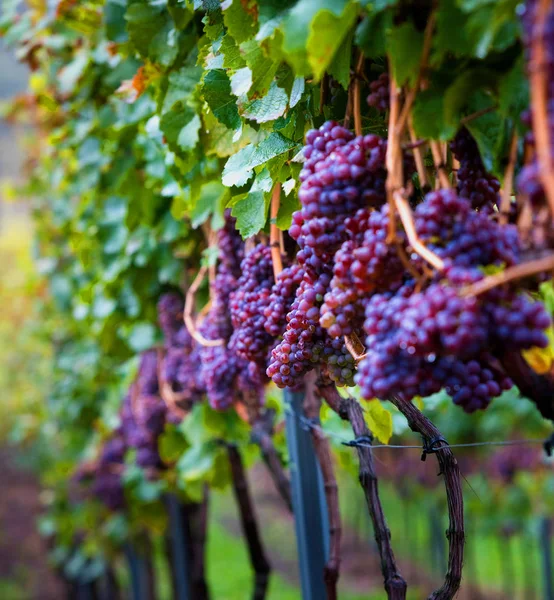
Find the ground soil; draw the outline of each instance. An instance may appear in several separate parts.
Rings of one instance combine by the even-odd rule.
[[[37,531],[37,519],[42,511],[39,496],[40,489],[35,476],[16,463],[15,454],[5,449],[0,449],[0,462],[2,479],[0,497],[0,581],[13,583],[8,589],[14,591],[4,592],[3,600],[15,600],[4,597],[6,593],[20,596],[24,598],[46,600],[59,600],[64,598],[64,586],[49,565],[47,557],[48,551],[44,540]]]

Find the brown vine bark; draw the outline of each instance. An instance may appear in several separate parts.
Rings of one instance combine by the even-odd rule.
[[[337,600],[337,586],[340,570],[341,540],[341,528],[338,493],[338,488],[334,471],[329,443],[320,427],[311,427],[310,431],[316,456],[321,469],[327,505],[329,525],[329,555],[324,572],[324,578],[327,594],[327,600]],[[319,413],[322,402],[316,392],[314,373],[310,373],[306,378],[304,408],[305,416],[314,423],[319,422]]]
[[[411,429],[422,436],[429,453],[435,453],[440,467],[440,473],[444,478],[447,500],[449,519],[449,528],[446,533],[449,543],[449,549],[448,566],[443,585],[429,596],[427,600],[451,600],[456,594],[460,587],[462,572],[465,536],[464,529],[463,498],[460,471],[456,460],[449,446],[443,439],[439,430],[427,417],[420,412],[414,404],[393,396],[390,400],[405,416]]]
[[[405,600],[407,591],[407,584],[399,571],[391,544],[391,536],[379,495],[378,481],[371,449],[368,445],[356,445],[359,462],[359,481],[364,492],[374,531],[374,536],[378,547],[381,560],[381,569],[384,579],[384,586],[389,600]],[[367,438],[367,444],[370,444],[373,437],[365,422],[362,409],[358,402],[352,398],[342,398],[334,385],[320,385],[319,392],[328,404],[342,419],[350,422],[354,435],[358,438]]]
[[[554,422],[554,382],[552,376],[537,374],[528,364],[519,352],[515,351],[505,352],[499,357],[504,369],[516,385],[523,396],[531,400],[537,407],[540,413],[544,418]]]
[[[240,453],[235,445],[226,444],[231,470],[233,488],[240,515],[242,529],[247,543],[250,560],[255,574],[252,600],[265,600],[271,568],[267,558],[258,527],[254,506],[251,499],[247,483],[246,476]]]
[[[271,435],[273,424],[273,416],[269,410],[252,425],[252,439],[259,447],[265,464],[279,493],[284,501],[291,514],[293,512],[290,482],[286,475],[274,445]]]
[[[206,485],[201,503],[186,505],[188,526],[191,543],[191,552],[192,556],[191,567],[191,585],[195,600],[209,600],[210,596],[205,575],[205,548],[207,532],[209,490]]]

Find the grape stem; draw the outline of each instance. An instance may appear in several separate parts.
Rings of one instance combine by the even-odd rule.
[[[434,141],[430,141],[430,145],[432,153],[440,184],[441,188],[448,189],[451,187],[443,157],[443,155],[440,144],[439,142],[432,140]]]
[[[439,430],[412,402],[406,401],[394,396],[389,399],[406,418],[410,429],[422,436],[426,446],[438,439],[442,440],[432,446],[433,452],[436,456],[445,485],[449,517],[449,528],[446,533],[449,543],[449,549],[448,566],[443,585],[429,596],[427,600],[451,600],[455,596],[459,589],[461,581],[465,538],[464,529],[463,498],[459,466],[448,444],[444,442]]]
[[[497,105],[495,103],[494,105],[481,109],[464,117],[460,121],[460,126],[463,126],[468,123],[476,119],[497,109]]]
[[[344,336],[344,341],[347,349],[357,363],[365,357],[365,348],[364,346],[355,332],[351,332],[353,333]]]
[[[391,536],[379,495],[378,480],[371,448],[366,445],[356,445],[359,462],[359,481],[365,495],[369,513],[372,521],[375,540],[378,547],[381,560],[381,568],[388,600],[402,600],[406,599],[407,585],[399,571],[392,547]],[[318,390],[329,406],[344,420],[350,422],[354,435],[358,438],[362,437],[372,440],[372,435],[365,422],[362,407],[354,398],[342,398],[334,385],[323,385],[319,384]]]
[[[429,184],[428,180],[427,173],[424,163],[422,152],[420,147],[416,145],[416,141],[417,142],[413,125],[413,121],[410,115],[408,122],[408,129],[413,151],[414,158],[421,188],[425,188]]]
[[[536,21],[532,37],[531,50],[531,57],[529,66],[530,78],[531,104],[533,126],[540,177],[551,212],[551,217],[554,217],[554,173],[551,160],[550,130],[548,119],[548,80],[547,59],[545,45],[545,37],[546,21],[551,4],[551,0],[539,0],[537,8]]]
[[[281,255],[281,249],[280,232],[275,222],[279,211],[281,187],[279,183],[276,183],[272,193],[270,215],[271,220],[270,225],[270,245],[273,269],[274,279],[277,280],[278,276],[282,271],[283,267]]]
[[[409,204],[400,191],[396,190],[393,195],[395,204],[409,242],[414,251],[419,255],[438,271],[444,270],[444,261],[437,255],[428,248],[425,245],[419,238],[416,233],[412,210]]]
[[[486,292],[498,286],[514,280],[530,276],[542,272],[550,271],[554,269],[554,254],[548,256],[510,267],[501,272],[486,277],[482,280],[465,288],[462,292],[462,296],[469,297],[477,296]]]
[[[165,378],[163,374],[163,365],[165,358],[163,349],[159,348],[157,350],[157,371],[158,385],[160,392],[160,396],[168,408],[182,418],[186,415],[186,411],[178,404],[187,398],[185,393],[178,394],[174,392],[170,384]]]
[[[324,571],[324,578],[328,600],[337,600],[337,583],[340,571],[341,539],[341,527],[339,506],[338,489],[333,467],[332,456],[328,439],[319,427],[311,427],[310,431],[315,453],[321,470],[326,498],[329,524],[329,556]],[[306,417],[314,422],[318,422],[321,405],[321,400],[316,389],[316,381],[317,373],[313,371],[305,377],[305,389],[304,410]]]
[[[360,52],[358,57],[354,75],[353,88],[353,101],[354,127],[356,136],[361,136],[362,134],[361,102],[360,93],[360,82],[364,64],[364,56],[363,52]]]
[[[508,223],[512,193],[514,172],[517,155],[517,149],[518,137],[515,132],[512,137],[509,155],[509,161],[505,171],[501,198],[499,223],[504,225]]]
[[[252,595],[252,600],[265,600],[271,568],[267,558],[259,531],[255,510],[248,487],[245,470],[239,450],[234,444],[226,444],[231,473],[233,489],[240,515],[241,525],[247,544],[251,564],[255,572],[254,585],[254,591]]]
[[[399,139],[396,125],[399,112],[399,91],[394,77],[390,77],[390,103],[387,146],[386,163],[387,174],[386,187],[387,200],[391,217],[395,214],[393,193],[403,185],[402,161],[401,150],[398,143]],[[393,243],[396,238],[396,220],[390,217],[389,222],[387,240],[388,243]]]
[[[200,344],[206,347],[210,347],[223,345],[224,339],[207,340],[197,329],[192,315],[195,302],[195,295],[205,276],[207,270],[207,266],[202,266],[198,272],[194,280],[188,290],[185,299],[185,303],[183,315],[185,324],[191,336]]]

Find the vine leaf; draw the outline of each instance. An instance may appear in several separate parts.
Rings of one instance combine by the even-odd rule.
[[[235,225],[244,239],[256,234],[265,226],[267,219],[270,201],[270,194],[273,184],[269,171],[264,168],[257,176],[250,191],[246,194],[233,199],[233,205],[231,213],[237,220]]]
[[[280,134],[275,132],[270,134],[267,138],[258,144],[250,144],[231,157],[224,166],[222,181],[225,186],[243,186],[252,176],[254,168],[263,164],[272,159],[287,153],[292,149],[297,147],[296,143]]]
[[[203,85],[203,89],[204,97],[208,105],[218,120],[231,129],[239,129],[241,125],[241,120],[239,115],[235,97],[232,94],[231,87],[231,83],[227,74],[223,69],[212,69],[205,74]]]
[[[375,399],[364,403],[364,419],[371,432],[384,444],[388,444],[393,432],[393,421],[391,413],[387,410],[379,400]]]
[[[259,123],[263,123],[275,120],[284,114],[286,110],[288,102],[288,97],[286,93],[282,88],[278,87],[277,83],[273,81],[267,94],[263,97],[252,100],[240,106],[242,114],[242,116]]]

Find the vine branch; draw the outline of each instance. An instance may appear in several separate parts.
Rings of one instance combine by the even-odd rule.
[[[471,297],[480,295],[500,285],[539,273],[549,271],[554,269],[554,253],[544,257],[510,267],[500,272],[486,277],[462,290],[462,295],[466,297]]]
[[[359,462],[359,482],[364,491],[368,508],[373,525],[374,535],[381,559],[381,569],[384,579],[384,586],[389,600],[406,600],[407,584],[399,572],[391,543],[391,534],[384,513],[379,494],[378,482],[371,448],[366,445],[356,445]],[[365,422],[362,409],[358,402],[352,398],[342,398],[334,385],[322,385],[318,388],[321,395],[332,409],[344,420],[350,421],[355,438],[366,438],[368,442],[372,439],[372,435]]]
[[[248,488],[246,476],[240,453],[236,446],[232,444],[226,444],[227,451],[230,465],[234,495],[239,509],[242,529],[247,543],[250,560],[255,573],[254,588],[251,600],[265,600],[271,568],[267,558],[258,527],[255,511]]]
[[[509,155],[509,161],[505,171],[500,208],[499,222],[504,225],[508,223],[508,219],[509,217],[515,165],[517,157],[517,148],[518,138],[517,133],[513,133]]]
[[[252,439],[259,447],[264,461],[278,491],[285,503],[291,514],[293,510],[290,482],[286,475],[276,450],[271,434],[273,426],[273,411],[267,411],[252,425]]]
[[[196,329],[196,325],[193,318],[194,303],[195,295],[203,280],[207,271],[207,266],[202,266],[198,272],[194,280],[188,290],[185,299],[185,303],[183,315],[185,324],[191,336],[200,344],[207,347],[223,345],[224,339],[208,340]]]
[[[456,594],[460,587],[462,572],[465,536],[464,531],[463,498],[459,466],[449,446],[443,439],[439,430],[414,404],[395,396],[389,399],[406,418],[411,429],[422,436],[426,445],[436,456],[445,485],[449,518],[449,528],[446,533],[449,543],[449,549],[448,566],[443,585],[429,596],[427,600],[451,600]]]
[[[536,21],[532,37],[531,48],[531,57],[529,66],[530,78],[531,105],[533,126],[539,170],[539,174],[551,212],[551,217],[554,217],[554,172],[552,168],[549,121],[548,116],[548,77],[547,60],[545,44],[546,22],[551,5],[551,0],[539,0],[536,9]]]

